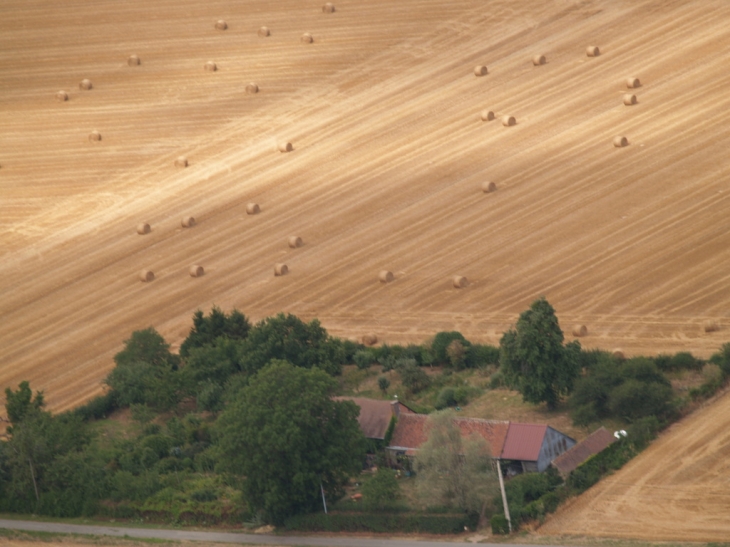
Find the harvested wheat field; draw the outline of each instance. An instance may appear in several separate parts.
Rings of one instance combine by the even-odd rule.
[[[730,536],[730,521],[727,516],[730,504],[730,398],[727,394],[720,399],[673,426],[646,450],[616,473],[604,479],[569,505],[560,509],[537,531],[541,534],[596,536],[649,540],[726,542]]]
[[[5,0],[0,7],[0,337],[0,389],[28,379],[57,412],[99,394],[115,353],[133,330],[153,326],[176,347],[188,332],[195,309],[238,308],[254,320],[282,311],[320,320],[333,334],[358,339],[372,334],[381,342],[421,341],[439,330],[459,330],[472,340],[494,343],[532,300],[544,294],[555,307],[570,340],[570,325],[587,325],[584,347],[621,348],[627,353],[689,350],[706,357],[730,337],[730,130],[724,113],[730,110],[730,75],[723,51],[730,50],[730,5],[723,0],[491,0],[338,1],[334,13],[323,13],[321,2],[191,1]],[[482,122],[476,114],[486,108],[518,120],[514,127]],[[628,78],[640,78],[639,102],[628,109],[622,102]],[[374,272],[391,269],[397,281],[381,284]],[[307,243],[296,249],[282,244],[294,232]],[[499,192],[483,194],[483,181],[499,180]],[[204,264],[205,276],[191,278],[189,265]],[[272,265],[286,263],[288,275],[272,276]],[[260,203],[262,214],[246,215],[246,203]],[[536,69],[531,60],[538,51],[550,61]],[[469,285],[455,290],[452,276],[465,276]],[[141,221],[153,227],[143,238],[134,229]],[[615,135],[626,135],[629,146],[614,148]],[[153,281],[139,282],[141,270],[155,272]],[[104,135],[98,143],[87,140],[92,128]],[[488,73],[476,79],[473,68],[488,65]],[[289,154],[277,151],[281,142],[294,143]],[[600,56],[586,56],[588,45],[600,47]],[[264,40],[256,34],[263,25],[272,31]],[[256,82],[259,93],[246,93],[247,82]],[[181,155],[190,163],[183,170],[174,163]],[[215,60],[217,71],[202,70],[208,60]],[[705,332],[707,322],[717,322],[720,330]],[[182,218],[195,218],[195,224],[183,229]],[[310,33],[315,41],[302,44],[302,33]],[[94,83],[90,89],[78,88],[84,78]],[[130,54],[143,61],[129,67]],[[61,88],[69,100],[55,99]]]

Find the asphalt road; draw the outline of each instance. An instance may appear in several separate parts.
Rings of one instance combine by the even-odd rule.
[[[208,532],[160,529],[124,528],[109,526],[64,524],[60,523],[6,520],[0,519],[0,528],[27,531],[104,536],[139,538],[151,538],[175,541],[192,541],[245,544],[289,546],[354,547],[413,547],[415,543],[420,547],[454,547],[454,541],[384,540],[347,537],[283,536],[222,532]],[[505,547],[503,545],[481,543],[479,547]],[[535,547],[523,545],[510,544],[511,547]]]

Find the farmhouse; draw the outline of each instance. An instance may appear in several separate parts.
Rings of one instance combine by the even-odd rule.
[[[352,401],[360,407],[360,413],[358,417],[358,423],[366,438],[377,440],[384,440],[387,431],[392,419],[407,415],[416,415],[414,411],[398,400],[392,401],[353,397],[336,397],[333,399],[341,401],[345,400]]]
[[[463,436],[477,434],[487,441],[494,459],[510,462],[510,468],[513,473],[526,472],[541,472],[546,470],[552,460],[565,452],[576,444],[575,440],[547,425],[517,423],[506,421],[487,420],[475,418],[456,418],[455,422]],[[428,416],[420,414],[404,414],[399,417],[389,445],[387,449],[393,456],[402,455],[413,456],[427,439],[428,433],[427,426]]]

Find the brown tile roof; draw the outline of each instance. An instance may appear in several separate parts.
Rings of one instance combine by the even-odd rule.
[[[501,459],[528,461],[536,461],[537,462],[548,425],[510,423],[508,431],[501,454]]]
[[[590,457],[600,452],[611,444],[616,440],[612,434],[603,427],[601,427],[586,438],[556,458],[552,463],[561,474],[566,475]]]
[[[334,400],[348,400],[353,402],[360,407],[360,413],[358,417],[358,422],[366,438],[377,439],[384,439],[388,427],[392,416],[395,414],[406,414],[414,412],[402,403],[398,401],[377,400],[373,399],[353,397],[335,397]]]
[[[407,454],[411,454],[421,446],[427,439],[428,434],[427,427],[428,416],[419,414],[402,414],[398,419],[389,448],[405,450]],[[487,441],[494,457],[500,456],[509,425],[508,421],[496,421],[471,418],[456,418],[455,421],[464,437],[476,433]]]

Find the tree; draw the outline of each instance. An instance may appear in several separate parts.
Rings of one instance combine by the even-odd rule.
[[[124,349],[113,357],[116,365],[105,381],[113,390],[120,406],[127,406],[131,404],[146,404],[152,407],[163,410],[169,409],[177,403],[180,397],[180,383],[177,373],[180,358],[169,351],[169,346],[161,335],[153,328],[133,332],[131,338],[126,340]]]
[[[340,496],[349,477],[361,469],[365,451],[365,440],[357,422],[359,408],[350,401],[334,401],[332,397],[338,382],[321,370],[296,367],[287,362],[274,360],[251,378],[249,384],[235,395],[217,422],[218,448],[220,452],[220,465],[235,473],[245,476],[244,495],[251,508],[263,511],[271,522],[279,524],[293,514],[314,510],[321,505],[320,485],[332,500]]]
[[[421,498],[456,506],[465,511],[478,512],[484,516],[488,502],[498,493],[497,476],[492,466],[490,450],[485,439],[475,435],[464,439],[458,426],[455,422],[453,411],[445,410],[429,415],[428,439],[420,448],[416,457],[417,485]]]
[[[580,373],[579,357],[580,353],[580,343],[572,342],[563,347],[564,337],[553,308],[544,297],[532,303],[531,308],[521,314],[516,326],[505,333],[500,342],[500,361],[501,369],[508,385],[522,393],[525,402],[537,403],[546,402],[549,409],[555,409],[561,397],[570,393]]]
[[[265,319],[252,328],[242,346],[242,370],[248,374],[255,374],[273,359],[284,360],[297,367],[310,368],[316,367],[333,375],[340,374],[341,364],[346,360],[343,345],[329,336],[327,332],[316,319],[307,324],[292,314],[279,314]]]
[[[12,424],[16,424],[22,421],[26,415],[33,411],[42,409],[45,405],[43,392],[37,391],[34,398],[28,381],[22,381],[19,385],[18,390],[14,392],[9,388],[5,388],[6,400],[5,406],[8,419]],[[8,433],[12,433],[12,427],[8,427]]]
[[[384,376],[382,376],[378,378],[378,386],[380,390],[384,393],[387,393],[387,391],[390,385],[390,382],[388,378]]]
[[[251,328],[250,324],[245,315],[234,309],[228,316],[219,308],[214,306],[207,318],[200,309],[193,314],[193,325],[188,336],[180,347],[180,356],[186,359],[193,348],[199,348],[214,344],[220,338],[231,340],[242,340],[246,338]]]
[[[402,359],[397,362],[396,367],[401,377],[403,386],[412,394],[416,394],[425,389],[431,384],[431,379],[424,370],[417,365],[415,359]]]

